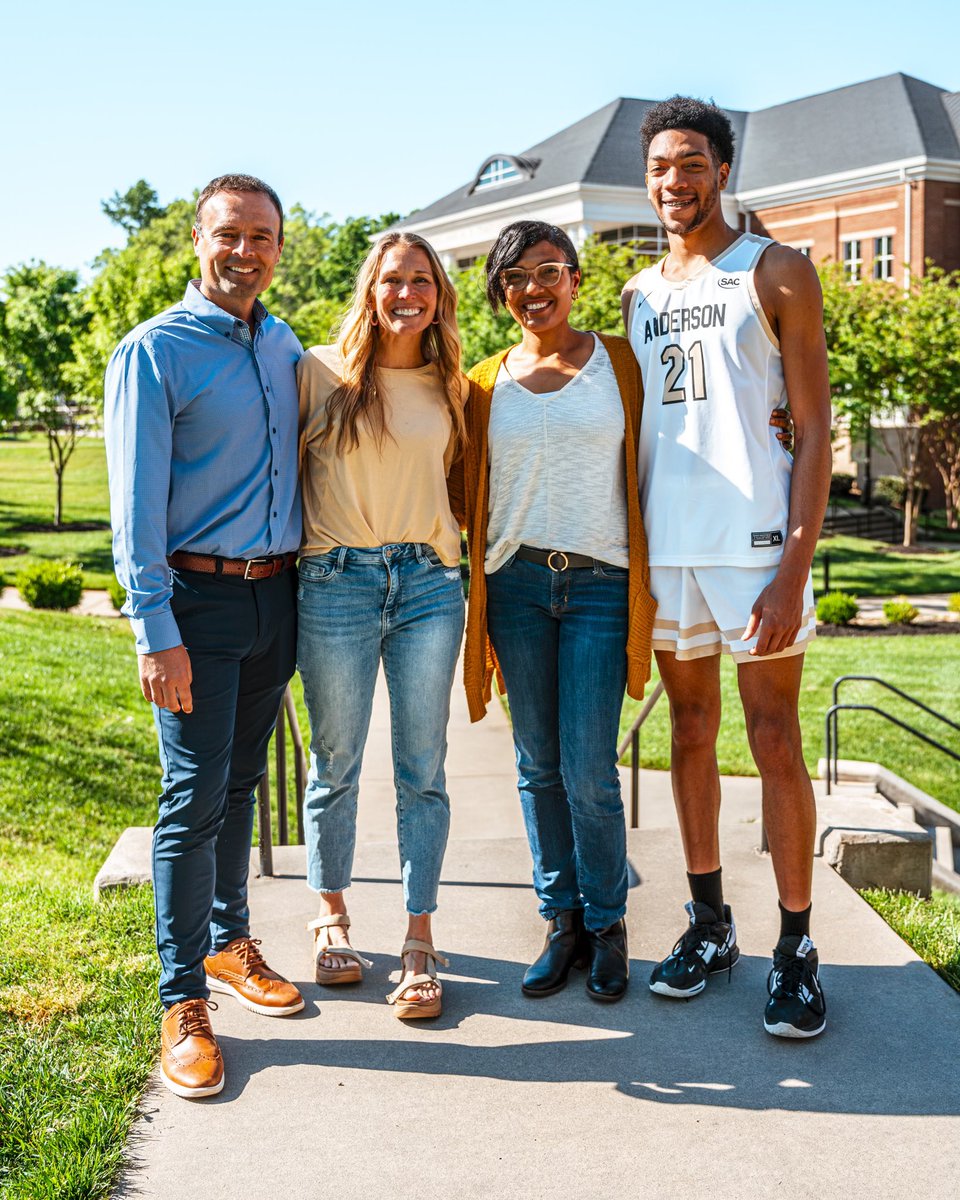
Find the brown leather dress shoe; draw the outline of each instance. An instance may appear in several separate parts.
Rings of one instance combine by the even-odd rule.
[[[224,1085],[223,1063],[220,1050],[210,1024],[207,1003],[203,998],[180,1001],[167,1009],[163,1017],[161,1035],[161,1077],[164,1084],[177,1095],[189,1099],[205,1097],[219,1093]]]
[[[221,952],[205,958],[206,982],[211,991],[231,995],[243,1006],[258,1014],[270,1016],[286,1016],[302,1010],[305,1002],[297,987],[269,968],[259,950],[260,941],[246,935],[232,940]]]

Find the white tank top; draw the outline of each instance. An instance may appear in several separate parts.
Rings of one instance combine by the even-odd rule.
[[[489,457],[489,508],[485,573],[493,574],[523,544],[585,555],[619,567],[628,567],[628,532],[625,473],[624,410],[613,365],[605,348],[595,335],[591,359],[557,392],[534,395],[510,377],[507,359],[501,367],[492,396],[488,433]]]
[[[674,566],[717,565],[762,566],[779,562],[787,529],[792,458],[782,447],[768,421],[773,408],[786,403],[780,348],[758,298],[754,277],[756,265],[771,240],[746,232],[692,278],[674,283],[663,278],[663,261],[640,272],[630,314],[629,339],[641,367],[644,397],[638,460],[641,500],[651,565]]]

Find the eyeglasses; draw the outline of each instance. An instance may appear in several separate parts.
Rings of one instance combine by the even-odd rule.
[[[538,265],[531,270],[520,267],[515,267],[503,270],[500,274],[500,280],[505,290],[510,291],[524,290],[532,276],[536,283],[545,287],[552,287],[560,282],[564,268],[574,269],[572,264],[561,262],[546,262]]]

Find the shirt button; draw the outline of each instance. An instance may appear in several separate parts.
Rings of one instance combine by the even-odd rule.
[[[278,469],[275,469],[273,473],[275,475],[273,476],[277,476],[279,474]]]
[[[275,510],[272,515],[273,515],[274,518],[276,518],[278,514],[277,513]]]
[[[265,390],[268,394],[270,391],[270,387],[266,385]]]
[[[276,427],[273,427],[272,429],[272,433],[276,435],[277,431]]]

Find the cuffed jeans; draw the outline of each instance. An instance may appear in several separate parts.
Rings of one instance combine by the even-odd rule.
[[[344,547],[300,561],[298,660],[311,727],[310,767],[304,805],[308,886],[319,892],[341,892],[350,885],[354,857],[360,770],[368,731],[379,664],[382,659],[389,697],[400,864],[405,907],[413,915],[435,911],[439,879],[449,828],[449,808],[444,769],[451,688],[463,633],[464,603],[459,569],[445,567],[428,545],[405,543],[369,549]]]
[[[172,609],[191,662],[193,711],[189,714],[154,707],[163,779],[153,843],[153,867],[158,952],[161,960],[160,997],[166,1007],[184,999],[208,996],[203,958],[249,930],[247,885],[257,785],[265,769],[267,750],[286,684],[295,669],[295,570],[270,579],[253,582],[186,571],[173,572]]]
[[[625,914],[627,887],[625,822],[617,764],[617,737],[626,679],[626,643],[628,628],[627,571],[612,567],[577,568],[554,572],[549,567],[514,558],[487,579],[488,629],[506,683],[517,758],[519,792],[534,865],[533,880],[544,919],[552,919],[559,911],[582,908],[587,929],[602,930]]]

